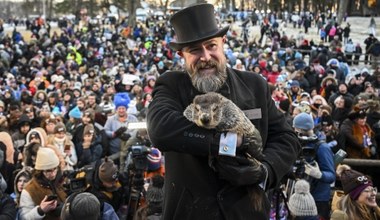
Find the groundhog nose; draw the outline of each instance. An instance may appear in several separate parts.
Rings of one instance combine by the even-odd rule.
[[[201,120],[202,123],[204,124],[208,124],[210,121],[210,117],[206,114],[207,115],[202,115]]]

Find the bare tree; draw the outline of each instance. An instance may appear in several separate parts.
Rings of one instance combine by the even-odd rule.
[[[142,6],[140,0],[128,0],[126,6],[127,6],[127,10],[129,13],[128,22],[129,26],[133,28],[135,26],[136,22],[136,9]]]
[[[338,11],[337,18],[337,23],[340,24],[341,24],[344,16],[347,11],[348,7],[348,2],[350,1],[344,0],[340,0]]]

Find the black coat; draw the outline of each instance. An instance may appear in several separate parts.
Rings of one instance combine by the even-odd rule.
[[[183,116],[183,112],[199,92],[192,86],[189,75],[184,72],[167,72],[158,78],[153,94],[153,100],[149,106],[147,118],[149,135],[153,145],[164,151],[166,172],[165,181],[165,196],[163,214],[163,219],[259,219],[269,219],[269,210],[265,213],[254,213],[250,205],[246,187],[233,187],[228,183],[219,179],[216,174],[208,165],[208,155],[217,155],[220,140],[214,140],[216,130],[209,130],[198,127]],[[261,109],[261,115],[255,114],[257,119],[251,120],[260,132],[263,140],[265,157],[264,163],[268,168],[268,188],[275,187],[290,169],[300,150],[298,139],[282,113],[277,110],[270,94],[267,83],[257,74],[229,69],[227,83],[221,88],[220,93],[230,99],[243,110]]]

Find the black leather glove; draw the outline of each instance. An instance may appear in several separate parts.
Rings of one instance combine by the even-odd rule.
[[[123,141],[128,141],[131,136],[130,134],[126,133],[122,133],[119,138]]]
[[[121,127],[117,129],[114,133],[115,137],[119,137],[128,129],[125,127]]]
[[[255,184],[258,184],[264,181],[266,176],[266,169],[262,163],[257,160],[253,158],[249,158],[243,155],[237,155],[236,157],[224,156],[217,156],[213,158],[211,162],[212,166],[218,174],[220,178],[225,180],[229,182],[233,185],[239,186]]]

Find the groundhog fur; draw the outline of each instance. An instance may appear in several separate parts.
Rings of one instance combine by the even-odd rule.
[[[220,132],[233,132],[239,135],[243,135],[245,140],[248,140],[249,144],[248,151],[244,152],[246,156],[254,160],[262,160],[264,156],[262,152],[262,141],[260,133],[246,116],[243,111],[230,100],[219,94],[214,92],[210,92],[202,95],[198,95],[193,99],[193,103],[186,108],[183,115],[190,121],[201,127],[208,129],[215,129]],[[261,211],[264,203],[262,193],[258,193],[262,190],[258,189],[259,185],[256,184],[251,186],[247,186],[252,205],[260,211]],[[220,158],[224,156],[216,156]]]

